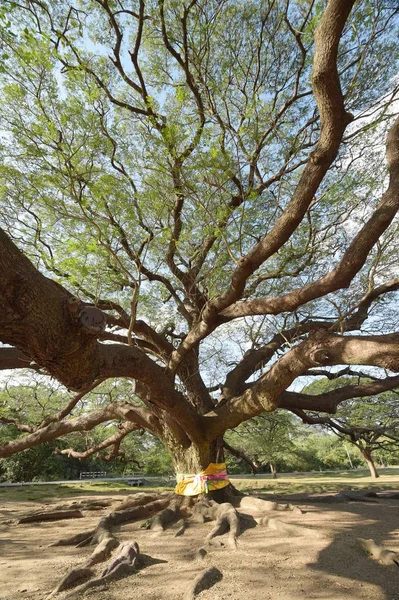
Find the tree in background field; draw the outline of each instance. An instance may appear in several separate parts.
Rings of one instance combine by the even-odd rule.
[[[1,31],[0,184],[1,219],[0,244],[0,369],[29,368],[59,381],[69,392],[62,407],[47,406],[25,431],[25,412],[1,414],[0,420],[22,434],[0,445],[1,458],[80,431],[110,431],[110,436],[92,436],[93,446],[83,452],[106,451],[117,456],[123,440],[135,431],[146,430],[166,445],[178,474],[198,474],[211,463],[223,462],[223,434],[251,418],[280,409],[333,414],[342,402],[374,397],[399,385],[399,331],[397,301],[399,163],[398,74],[398,9],[395,2],[340,0],[237,1],[233,0],[138,0],[129,4],[115,0],[3,1],[0,8]],[[316,395],[298,393],[303,376],[319,377],[319,370],[338,365],[374,369],[374,380]],[[102,399],[96,404],[86,395],[96,389]]]
[[[327,416],[305,411],[296,411],[297,416],[301,417],[304,423],[318,424],[333,432],[343,440],[347,440],[357,448],[369,467],[371,475],[375,478],[379,476],[375,466],[373,455],[376,451],[392,451],[399,448],[399,396],[396,390],[381,393],[379,397],[372,396],[364,398],[361,403],[351,400],[347,400],[340,405],[334,417]],[[330,380],[322,379],[313,383],[305,388],[306,393],[328,393],[334,389],[340,391],[345,383],[350,383],[350,378],[342,379],[335,374],[330,374]],[[370,382],[370,379],[359,379],[359,385]]]
[[[276,478],[277,472],[294,472],[313,471],[359,467],[363,462],[360,456],[345,443],[345,436],[341,439],[335,435],[331,435],[330,429],[326,429],[324,425],[309,426],[303,425],[300,419],[295,419],[287,413],[277,412],[247,421],[225,435],[225,447],[228,452],[227,460],[231,471],[237,473],[250,471],[254,474],[265,472],[269,465],[272,476]],[[385,461],[394,460],[393,448],[385,446]]]
[[[77,479],[81,471],[107,471],[117,475],[139,470],[149,475],[166,474],[172,470],[170,457],[159,440],[144,430],[135,429],[130,436],[123,437],[120,444],[110,444],[108,440],[119,436],[120,430],[117,423],[105,423],[93,430],[72,432],[61,439],[30,448],[2,460],[0,464],[2,478],[7,481],[30,481],[34,480]],[[48,414],[51,410],[61,418],[61,412],[69,400],[60,386],[47,386],[45,377],[26,373],[21,379],[21,385],[6,385],[0,395],[0,442],[15,440],[23,433],[31,433],[42,428]],[[113,381],[86,394],[84,401],[79,407],[76,414],[83,414],[88,410],[95,409],[117,399],[117,394]],[[122,387],[118,385],[118,395],[123,393]],[[130,394],[130,385],[127,389]]]
[[[226,434],[224,446],[226,450],[249,465],[253,474],[264,472],[268,465],[273,478],[277,478],[277,470],[285,461],[286,456],[295,452],[293,440],[297,423],[292,414],[279,412],[260,416],[245,422]]]

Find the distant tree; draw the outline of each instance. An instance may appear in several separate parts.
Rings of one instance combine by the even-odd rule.
[[[227,433],[225,437],[225,447],[227,451],[248,464],[253,474],[263,472],[269,466],[272,477],[276,479],[278,466],[283,464],[287,455],[294,452],[294,442],[296,425],[299,421],[288,413],[279,411],[275,413],[260,416],[245,422]]]
[[[107,422],[90,431],[75,431],[66,435],[57,442],[45,443],[41,453],[28,449],[22,453],[20,460],[12,457],[3,460],[0,465],[3,472],[3,478],[12,481],[20,480],[28,481],[34,479],[74,478],[79,477],[80,471],[106,470],[112,472],[139,469],[149,473],[152,468],[148,466],[156,459],[149,459],[155,453],[162,465],[162,445],[152,436],[136,427],[132,428],[130,437],[121,436],[121,427],[117,423]],[[49,414],[53,414],[56,420],[61,420],[65,407],[76,416],[83,414],[88,410],[95,410],[130,393],[130,386],[118,385],[110,381],[100,389],[73,398],[73,406],[68,401],[68,396],[60,386],[48,385],[47,378],[36,374],[21,374],[19,385],[7,384],[0,392],[0,442],[8,442],[18,439],[21,435],[39,430],[47,423]],[[170,471],[170,461],[164,459],[164,471]]]
[[[301,443],[296,444],[296,453],[304,461],[312,467],[308,468],[302,468],[299,470],[318,470],[341,469],[351,468],[351,466],[360,466],[363,462],[361,457],[356,450],[349,445],[345,445],[341,439],[325,430],[320,427],[320,431],[311,433],[308,438]],[[312,431],[312,426],[308,428]]]
[[[79,475],[79,468],[76,461],[71,461],[65,458],[54,454],[55,442],[48,442],[36,447],[30,448],[22,452],[2,460],[0,464],[0,480],[8,482],[52,481],[60,479],[76,479]]]
[[[297,416],[301,417],[304,423],[318,424],[335,433],[338,437],[351,443],[358,449],[370,470],[371,475],[375,478],[379,476],[375,466],[373,455],[377,450],[383,451],[399,449],[399,392],[394,390],[382,393],[378,398],[373,396],[363,398],[360,403],[353,400],[347,400],[341,404],[333,417],[317,414],[307,411],[295,411]],[[319,393],[323,390],[328,394],[337,389],[337,394],[341,394],[345,383],[353,386],[353,378],[345,378],[322,379],[310,385],[305,388],[306,393]],[[371,381],[367,377],[358,381],[359,385],[366,385]]]

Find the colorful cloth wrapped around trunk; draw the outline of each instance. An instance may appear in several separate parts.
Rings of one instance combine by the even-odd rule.
[[[210,463],[206,469],[197,474],[177,474],[176,478],[177,484],[174,492],[180,495],[192,496],[224,488],[229,484],[225,463]]]

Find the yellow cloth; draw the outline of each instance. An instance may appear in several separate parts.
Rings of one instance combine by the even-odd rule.
[[[225,463],[210,463],[206,469],[197,474],[177,474],[176,478],[177,482],[174,492],[180,495],[191,496],[197,495],[202,493],[206,493],[209,491],[221,489],[225,487],[229,484]]]

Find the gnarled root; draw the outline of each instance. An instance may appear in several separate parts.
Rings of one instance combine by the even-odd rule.
[[[180,515],[178,502],[173,501],[169,506],[158,513],[151,519],[149,529],[155,532],[163,532],[167,527],[169,525],[176,522],[179,518]]]
[[[255,517],[255,521],[260,525],[267,527],[270,529],[281,532],[285,535],[295,537],[307,536],[318,537],[322,536],[322,533],[313,529],[301,526],[286,523],[280,519],[263,516],[264,517]]]
[[[88,540],[89,540],[89,544],[94,535],[95,529],[81,532],[72,536],[60,539],[53,543],[49,544],[49,547],[58,546],[67,546],[72,545],[78,547],[82,544]]]
[[[136,543],[120,544],[113,532],[115,527],[128,522],[144,520],[147,528],[154,532],[163,532],[169,525],[174,524],[175,536],[183,534],[189,520],[199,522],[216,521],[213,527],[205,538],[204,546],[197,551],[195,558],[200,559],[206,556],[208,547],[216,536],[227,533],[227,546],[233,549],[237,548],[237,537],[240,532],[240,520],[242,520],[242,530],[257,524],[265,525],[272,529],[278,529],[290,535],[306,535],[315,531],[287,524],[276,519],[270,519],[266,514],[272,510],[293,510],[292,505],[282,505],[258,498],[245,497],[240,499],[238,510],[242,509],[242,513],[238,512],[234,505],[229,502],[219,504],[207,498],[186,497],[167,492],[160,494],[139,493],[130,496],[113,511],[102,518],[95,529],[85,531],[73,536],[59,540],[55,545],[95,546],[94,550],[78,569],[74,569],[66,575],[53,591],[50,597],[68,587],[72,587],[79,577],[91,578],[71,591],[67,598],[80,597],[85,590],[103,584],[112,579],[129,575],[134,572],[139,550]],[[185,598],[193,598],[207,581],[213,581],[216,576],[222,577],[216,570],[208,569],[200,575],[187,592]],[[117,554],[99,576],[90,568],[108,559],[117,547]]]
[[[290,510],[296,512],[302,512],[297,506],[290,504],[283,504],[272,501],[250,496],[246,496],[240,499],[239,508],[250,510],[259,511],[285,511]]]
[[[177,529],[175,535],[175,537],[178,537],[184,534],[185,531],[187,526],[187,523],[185,519],[181,519],[176,523]]]
[[[89,567],[107,560],[114,549],[119,546],[119,542],[112,532],[112,528],[119,524],[150,517],[161,511],[157,516],[159,525],[163,529],[171,514],[174,518],[178,516],[178,505],[184,503],[183,499],[179,500],[176,505],[172,504],[172,508],[167,508],[170,503],[172,494],[142,494],[131,495],[119,506],[117,511],[112,512],[102,518],[95,529],[86,531],[70,537],[62,539],[51,545],[75,545],[80,548],[91,544],[96,546],[93,552],[83,564],[81,569],[75,569],[65,576],[53,591],[49,597],[73,583],[76,579],[76,572],[91,573]],[[99,585],[111,579],[131,574],[134,570],[134,566],[139,552],[137,544],[122,545],[119,553],[102,574],[101,577],[92,579],[75,589],[68,597],[73,597],[92,587]]]
[[[17,522],[17,524],[22,524],[26,523],[47,521],[56,520],[70,519],[75,518],[82,518],[83,516],[82,512],[77,509],[71,509],[67,510],[50,510],[38,511],[21,518]]]
[[[201,523],[209,521],[215,520],[217,507],[221,506],[215,502],[211,500],[201,499],[196,502],[192,508],[191,514],[191,518],[196,522],[200,522]]]
[[[223,576],[221,572],[215,567],[211,567],[201,572],[196,578],[186,591],[184,595],[183,600],[194,600],[197,595],[202,591],[211,587],[221,580]]]
[[[139,548],[137,543],[129,543],[131,542],[122,544],[121,546],[119,554],[112,560],[102,573],[100,577],[90,580],[76,588],[72,592],[66,596],[67,600],[74,598],[80,598],[85,591],[89,589],[103,584],[109,581],[119,579],[123,577],[131,575],[135,570],[135,565],[139,555]]]
[[[210,542],[215,536],[223,534],[229,531],[228,544],[230,548],[236,549],[237,545],[237,541],[236,539],[239,533],[239,517],[235,508],[229,503],[225,503],[215,506],[215,514],[216,522],[215,526],[207,536],[205,542]]]
[[[112,550],[119,546],[119,541],[112,535],[108,536],[110,537],[105,538],[97,545],[95,549],[91,555],[84,564],[85,567],[89,567],[104,561],[111,555]]]
[[[121,545],[120,550],[118,554],[108,565],[104,570],[101,575],[102,578],[115,574],[118,570],[121,565],[126,565],[134,567],[136,563],[140,553],[138,544],[136,542],[132,543],[128,542]]]
[[[373,559],[379,562],[384,565],[394,565],[399,566],[399,554],[389,550],[387,550],[378,545],[371,539],[365,539],[359,538],[358,541],[361,548]]]
[[[50,594],[46,598],[46,600],[50,600],[54,595],[70,587],[74,584],[79,580],[86,579],[93,576],[93,570],[86,568],[78,568],[71,571],[64,577]]]

